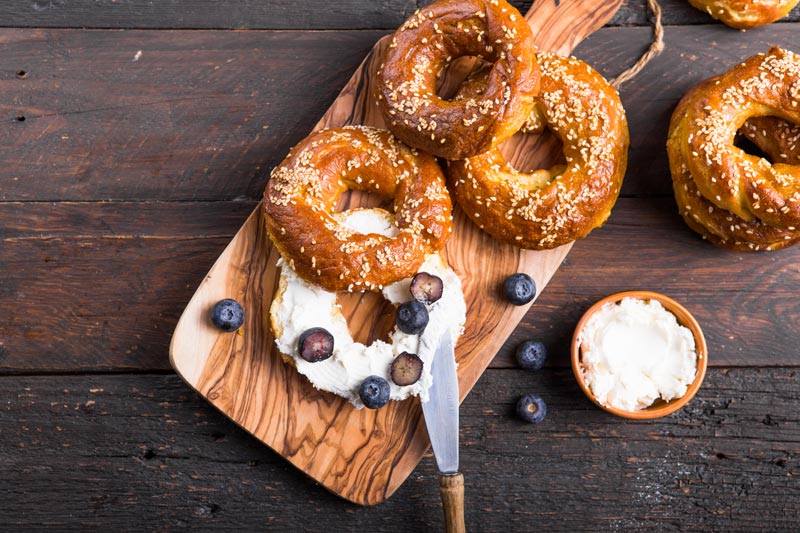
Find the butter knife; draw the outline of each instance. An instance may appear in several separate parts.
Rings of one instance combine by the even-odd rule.
[[[452,336],[450,330],[446,330],[440,338],[431,338],[423,333],[420,342],[420,351],[434,352],[431,365],[432,383],[430,388],[428,401],[421,403],[428,432],[440,475],[439,482],[445,521],[446,533],[465,533],[464,508],[464,477],[459,471],[459,389]]]

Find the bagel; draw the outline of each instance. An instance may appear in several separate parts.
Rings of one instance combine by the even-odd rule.
[[[747,59],[720,76],[702,84],[685,97],[680,107],[681,113],[673,113],[668,142],[674,151],[680,151],[680,159],[686,166],[701,194],[715,205],[747,221],[758,219],[769,225],[787,230],[800,226],[800,166],[777,162],[773,164],[763,158],[748,154],[734,145],[735,134],[749,118],[764,116],[775,116],[794,123],[800,123],[800,56],[774,46],[767,54],[760,54]]]
[[[452,207],[442,171],[433,157],[405,146],[385,130],[357,126],[314,132],[292,149],[286,159],[272,172],[263,200],[263,218],[270,237],[284,259],[300,277],[329,291],[380,291],[383,287],[415,274],[427,255],[441,249],[452,231]],[[342,215],[334,212],[339,196],[348,189],[367,191],[385,200],[391,200],[398,232],[392,238],[370,230],[365,232],[344,223]]]
[[[776,228],[757,219],[746,220],[731,212],[719,207],[705,197],[697,187],[695,180],[684,159],[680,140],[684,138],[680,129],[685,126],[684,117],[693,99],[718,81],[720,77],[714,77],[699,84],[690,90],[679,103],[674,112],[671,122],[667,147],[675,197],[681,215],[689,227],[714,244],[720,247],[742,251],[777,250],[791,245],[800,240],[800,232],[793,229]],[[786,160],[791,162],[800,158],[800,146],[793,147],[789,143],[794,126],[774,117],[756,117],[745,122],[741,131],[771,158],[778,159],[781,153],[787,155]]]
[[[546,126],[563,142],[566,165],[527,173],[518,172],[506,160],[497,146],[482,154],[448,164],[447,175],[456,201],[475,224],[498,240],[529,249],[550,249],[583,237],[606,220],[618,196],[626,168],[629,139],[626,117],[618,94],[599,73],[580,60],[548,54],[538,54],[542,77],[542,92],[525,128],[531,131],[540,131]],[[468,83],[467,88],[473,91],[479,85]]]
[[[280,277],[270,309],[270,321],[276,345],[284,361],[294,367],[312,383],[314,387],[347,398],[357,409],[363,406],[357,390],[367,376],[382,376],[390,384],[390,400],[401,400],[411,396],[419,396],[425,402],[428,398],[428,390],[432,382],[431,372],[433,352],[420,349],[420,335],[403,333],[396,325],[387,341],[377,340],[367,345],[354,340],[348,328],[347,320],[338,304],[336,294],[300,279],[284,260],[279,260]],[[429,307],[429,320],[425,332],[438,339],[446,331],[450,332],[454,346],[462,332],[466,316],[466,305],[459,277],[438,253],[427,255],[419,270],[441,277],[443,284],[442,298]],[[334,337],[333,350],[330,358],[316,362],[305,361],[299,354],[298,341],[305,330],[322,327]],[[403,352],[418,354],[424,363],[420,379],[413,384],[402,386],[395,384],[390,377],[390,367],[394,359]],[[387,236],[391,236],[396,230],[392,215],[380,209],[358,209],[349,211],[348,217],[358,217],[361,225],[366,223]],[[383,297],[395,306],[411,300],[410,279],[405,279],[382,289]]]
[[[531,111],[539,86],[539,72],[535,57],[532,31],[522,15],[504,0],[439,0],[419,10],[395,32],[387,49],[377,76],[376,101],[388,128],[405,143],[445,159],[457,160],[484,152],[494,145],[512,136],[521,126]],[[437,79],[452,60],[464,56],[477,56],[493,65],[485,79],[482,99],[445,100],[436,94]]]
[[[696,8],[709,13],[712,17],[721,21],[731,27],[738,29],[748,29],[771,23],[785,16],[797,5],[799,0],[689,0],[690,4]]]

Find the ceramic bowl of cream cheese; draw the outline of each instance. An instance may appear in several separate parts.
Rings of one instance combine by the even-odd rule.
[[[571,346],[571,361],[574,374],[582,390],[596,405],[613,414],[630,419],[653,419],[668,415],[683,407],[694,397],[704,378],[708,362],[707,345],[701,329],[694,317],[679,303],[664,295],[648,291],[629,291],[611,295],[595,303],[583,316],[576,327]]]

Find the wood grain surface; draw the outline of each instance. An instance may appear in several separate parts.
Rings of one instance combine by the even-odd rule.
[[[36,0],[29,2],[0,3],[0,25],[19,27],[91,28],[232,29],[393,29],[398,26],[419,7],[429,4],[433,0],[340,0],[333,6],[326,0],[306,0],[300,8],[297,2],[290,0],[272,0],[268,2],[253,2],[245,0],[163,0],[156,2],[149,0],[127,0],[123,3],[116,0]],[[691,7],[686,0],[658,0],[664,10],[664,24],[706,24],[714,22],[705,14]],[[608,26],[647,25],[650,17],[646,0],[624,0],[620,9],[609,22]],[[534,0],[509,0],[522,12],[528,11]],[[796,8],[780,22],[800,21],[800,8]]]
[[[7,127],[0,128],[0,159],[6,167],[0,174],[0,201],[206,201],[260,198],[271,169],[313,128],[365,55],[385,31],[304,32],[97,31],[0,29],[5,54],[0,55],[0,111]],[[628,112],[632,146],[622,196],[672,195],[664,142],[670,114],[684,92],[702,79],[774,44],[790,47],[796,42],[796,26],[774,25],[755,31],[739,32],[718,24],[701,27],[675,27],[666,32],[666,50],[646,67],[637,79],[622,88],[623,105],[637,112]],[[632,64],[650,43],[650,28],[602,28],[575,50],[577,55],[611,78]]]
[[[697,397],[683,410],[658,422],[626,423],[598,409],[581,396],[569,369],[528,373],[517,370],[487,371],[461,407],[461,463],[468,480],[466,520],[472,531],[640,531],[645,530],[794,531],[800,518],[800,419],[796,389],[800,369],[711,369]],[[435,462],[429,453],[391,499],[376,507],[358,507],[328,493],[213,409],[175,376],[140,375],[136,376],[89,376],[19,377],[0,379],[1,415],[6,423],[0,435],[0,492],[3,496],[0,518],[4,530],[59,529],[178,530],[359,531],[440,531],[442,522]],[[536,426],[519,423],[511,412],[520,393],[535,390],[548,402],[548,419]]]
[[[276,263],[280,256],[266,232],[257,208],[209,271],[178,322],[170,346],[170,361],[178,374],[223,413],[331,491],[355,503],[372,506],[387,499],[409,475],[429,445],[418,400],[391,402],[380,410],[357,410],[342,398],[315,389],[293,366],[286,365],[277,349],[269,322],[269,307],[280,276]],[[499,292],[504,279],[514,272],[526,272],[534,279],[540,294],[572,246],[567,244],[551,251],[531,251],[500,243],[479,229],[455,206],[453,234],[443,251],[448,264],[460,277],[467,307],[465,330],[456,345],[460,397],[462,401],[530,307],[510,305]],[[563,0],[559,5],[549,2],[535,5],[527,14],[538,49],[567,54],[582,40],[603,25],[619,7],[618,1]],[[379,41],[314,129],[337,127],[352,124],[385,127],[374,100],[374,83],[389,37]],[[376,295],[350,296],[340,300],[344,316],[359,330],[374,331],[375,317],[388,311]],[[222,298],[235,298],[245,310],[245,323],[236,335],[223,334],[209,322],[209,311]],[[524,163],[535,168],[551,166],[550,151],[526,150],[536,144],[534,136],[509,139],[507,151],[525,153]],[[351,191],[342,195],[339,204],[343,209],[364,206],[367,196]],[[456,84],[470,71],[449,70],[442,85]]]
[[[404,0],[342,0],[335,5],[309,0],[304,11],[286,2],[147,0],[39,0],[0,3],[0,108],[5,124],[0,129],[0,324],[0,522],[4,530],[115,528],[125,530],[433,530],[442,524],[432,457],[428,455],[389,501],[372,509],[349,505],[324,490],[214,410],[174,376],[165,376],[168,341],[179,315],[209,267],[252,210],[272,166],[311,129],[373,44],[415,8]],[[462,463],[471,483],[466,520],[480,531],[667,530],[794,531],[800,518],[797,476],[798,430],[799,247],[776,254],[749,255],[715,250],[686,228],[675,212],[663,143],[669,116],[680,95],[693,83],[775,43],[796,48],[798,9],[778,24],[743,33],[727,29],[681,0],[663,0],[667,49],[622,91],[634,141],[622,197],[606,226],[579,242],[462,406]],[[675,416],[645,424],[627,424],[593,407],[580,394],[566,367],[568,340],[581,313],[605,294],[633,288],[660,290],[684,303],[702,322],[714,365],[696,399]],[[576,54],[612,78],[646,49],[651,34],[644,0],[625,1],[609,25],[578,46]],[[543,339],[550,349],[549,367],[537,375],[514,369],[513,346],[527,338]],[[511,406],[523,392],[542,393],[549,405],[548,419],[537,427],[515,421]],[[346,31],[83,31],[31,28],[287,28]]]
[[[0,268],[4,273],[0,294],[14,305],[0,306],[0,373],[162,371],[171,368],[166,355],[170,337],[184,307],[211,266],[255,206],[254,202],[224,202],[0,203],[0,236]],[[611,293],[637,288],[660,291],[682,302],[699,319],[708,340],[712,366],[798,365],[795,341],[800,331],[800,247],[773,254],[746,254],[720,250],[702,241],[681,221],[672,197],[620,198],[605,226],[576,244],[543,293],[491,363],[492,368],[515,367],[511,353],[516,344],[528,338],[541,338],[551,349],[550,365],[568,367],[568,350],[573,328],[584,311],[594,302]]]
[[[203,32],[87,32],[71,30],[3,30],[3,50],[0,85],[7,94],[0,105],[6,126],[0,130],[0,147],[7,171],[0,173],[0,197],[4,200],[209,200],[260,197],[271,169],[313,127],[366,54],[385,32],[285,33],[240,32],[219,34]],[[36,179],[44,173],[49,179]]]

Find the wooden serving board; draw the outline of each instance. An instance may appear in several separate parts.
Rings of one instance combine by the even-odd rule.
[[[269,322],[269,309],[277,282],[278,251],[272,246],[256,209],[220,256],[188,304],[174,332],[170,349],[171,364],[182,378],[228,417],[331,491],[357,504],[374,505],[388,498],[410,474],[430,445],[418,399],[392,403],[380,410],[355,410],[348,402],[336,396],[315,390],[294,368],[283,363],[275,346]],[[570,244],[547,252],[526,251],[496,242],[455,209],[455,230],[445,249],[446,259],[462,280],[468,311],[465,330],[456,347],[461,400],[466,396],[530,306],[514,307],[503,300],[498,289],[507,275],[516,272],[528,272],[541,292],[570,249]],[[538,0],[526,16],[534,31],[538,49],[567,55],[583,39],[606,23],[620,6],[623,0]],[[374,73],[388,40],[388,36],[378,42],[315,129],[356,124],[384,127],[371,95]],[[355,339],[368,342],[383,335],[394,314],[376,294],[343,295],[340,300]],[[559,147],[547,139],[518,135],[503,147],[519,169],[530,169],[552,162]],[[244,306],[246,322],[237,333],[222,333],[209,322],[210,309],[222,298],[234,298]],[[367,203],[363,196],[350,192],[340,205],[346,209]],[[447,73],[450,86],[456,85],[471,66],[466,64]]]

